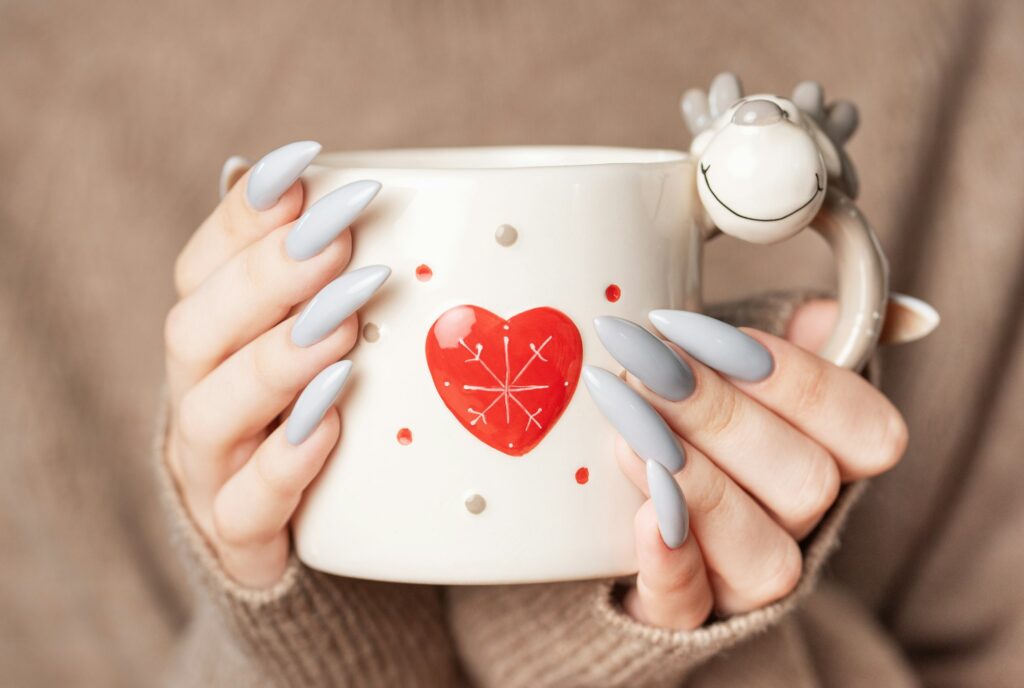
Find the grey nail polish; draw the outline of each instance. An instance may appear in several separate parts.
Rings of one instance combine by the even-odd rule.
[[[702,314],[687,311],[665,310],[656,310],[649,313],[649,318],[659,332],[702,363],[726,375],[745,381],[758,381],[770,376],[774,365],[770,352],[757,341],[731,325]]]
[[[621,379],[608,371],[594,366],[584,366],[582,376],[590,394],[602,413],[622,436],[635,453],[645,460],[657,461],[671,473],[675,473],[682,469],[685,463],[685,456],[682,447],[659,413]]]
[[[298,178],[321,150],[321,145],[314,141],[300,141],[288,144],[272,151],[259,160],[251,171],[246,192],[249,205],[256,210],[266,210],[273,206]]]
[[[325,286],[310,302],[300,314],[292,328],[291,337],[294,344],[304,347],[317,343],[339,326],[342,322],[370,299],[390,275],[391,269],[385,266],[370,266],[346,273]]]
[[[664,343],[641,326],[622,318],[603,316],[594,319],[594,325],[598,335],[604,346],[617,362],[639,379],[653,392],[668,400],[679,401],[689,396],[695,388],[694,376],[689,366]]]
[[[300,261],[308,259],[318,254],[346,229],[374,198],[381,188],[381,183],[371,180],[360,180],[338,188],[320,199],[307,210],[288,233],[285,243],[287,252],[292,259]]]
[[[293,445],[301,444],[317,427],[327,411],[337,398],[348,379],[352,366],[351,361],[343,360],[329,366],[319,373],[305,388],[300,395],[287,422],[285,433],[287,441]]]
[[[244,157],[235,155],[228,158],[223,165],[219,180],[219,197],[223,199],[240,175],[251,166],[251,161]]]
[[[659,463],[650,460],[645,463],[649,493],[654,507],[662,539],[667,547],[675,550],[684,543],[688,535],[689,518],[688,510],[682,490],[672,475]]]

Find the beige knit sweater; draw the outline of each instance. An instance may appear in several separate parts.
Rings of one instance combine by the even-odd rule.
[[[1017,143],[1024,128],[1024,5],[1014,0],[742,0],[723,4],[678,0],[303,0],[297,3],[99,0],[83,3],[0,2],[0,604],[0,683],[6,686],[291,685],[568,686],[1024,686],[1024,499],[1024,422],[1024,267],[1024,147]],[[863,123],[849,150],[863,178],[860,206],[875,225],[892,264],[894,289],[924,297],[941,311],[944,325],[925,342],[883,352],[884,389],[908,417],[912,445],[895,471],[845,495],[807,547],[807,569],[796,595],[774,606],[685,634],[638,625],[620,612],[613,581],[496,588],[440,588],[378,584],[320,576],[295,565],[277,589],[247,594],[224,580],[161,477],[151,447],[162,375],[161,322],[173,299],[170,274],[174,256],[216,200],[216,172],[229,154],[257,155],[286,141],[315,137],[329,149],[458,144],[579,143],[683,148],[689,143],[676,111],[678,94],[724,68],[740,73],[750,90],[788,93],[797,80],[818,78],[831,96],[857,100]],[[808,237],[768,248],[719,239],[708,247],[705,284],[710,303],[770,290],[830,287],[829,262],[820,244]]]
[[[240,586],[230,579],[190,518],[165,466],[163,444],[165,423],[158,424],[155,454],[162,496],[185,560],[210,610],[197,610],[192,633],[202,639],[203,655],[184,654],[171,676],[181,685],[262,684],[266,677],[281,685],[438,686],[458,685],[457,663],[461,662],[475,684],[490,686],[676,686],[700,662],[778,624],[816,584],[823,563],[837,541],[838,530],[865,485],[848,485],[814,534],[805,541],[804,575],[795,592],[769,607],[708,624],[693,632],[673,632],[632,621],[619,604],[620,592],[630,579],[510,586],[462,586],[442,590],[434,586],[388,584],[332,576],[312,571],[293,558],[282,581],[271,589],[255,591]],[[776,295],[708,310],[724,320],[781,334],[798,297]],[[219,649],[230,648],[239,652],[238,663],[225,663]]]

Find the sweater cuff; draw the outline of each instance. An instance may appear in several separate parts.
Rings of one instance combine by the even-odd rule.
[[[776,624],[794,609],[798,601],[814,588],[826,559],[838,542],[838,532],[867,483],[848,484],[811,538],[805,541],[803,575],[797,587],[788,596],[768,606],[690,631],[675,631],[651,626],[632,619],[619,604],[626,581],[605,580],[516,586],[450,588],[449,611],[460,655],[474,680],[484,686],[605,686],[677,686],[699,663]]]
[[[190,515],[167,466],[165,450],[168,411],[165,407],[160,414],[154,452],[163,507],[170,523],[172,536],[197,595],[191,616],[192,622],[218,626],[214,632],[206,628],[200,633],[208,643],[223,643],[251,665],[246,673],[260,677],[267,685],[306,686],[335,685],[455,685],[456,663],[446,627],[440,589],[433,586],[392,584],[331,576],[307,568],[292,555],[282,579],[270,588],[257,590],[244,587],[230,577]],[[206,647],[191,659],[198,662],[216,661],[217,649]],[[191,667],[192,675],[216,675],[216,668]],[[177,664],[189,664],[190,658],[184,656]]]

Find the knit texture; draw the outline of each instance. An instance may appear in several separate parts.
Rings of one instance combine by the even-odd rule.
[[[486,663],[462,651],[471,633],[454,627],[459,605],[438,606],[431,589],[412,623],[389,587],[374,615],[360,596],[378,588],[298,571],[280,600],[239,605],[208,572],[173,518],[180,548],[171,547],[150,451],[163,359],[162,320],[176,299],[172,277],[175,257],[217,202],[216,177],[227,156],[255,159],[290,140],[318,139],[327,151],[462,145],[573,144],[685,149],[690,141],[678,114],[678,96],[724,69],[738,73],[749,91],[786,95],[803,78],[821,81],[828,100],[851,99],[862,123],[847,149],[862,177],[858,205],[871,221],[889,259],[893,289],[931,302],[943,324],[924,341],[883,350],[884,392],[907,418],[911,441],[904,460],[863,492],[814,588],[776,622],[682,671],[686,688],[1024,686],[1024,498],[1024,422],[1024,195],[1018,190],[1024,175],[1024,91],[1018,87],[1024,56],[1024,4],[1016,0],[743,0],[733,3],[609,0],[313,0],[297,3],[95,0],[85,3],[0,2],[0,382],[0,548],[0,666],[4,685],[21,688],[150,686],[238,686],[284,684],[283,663],[301,684],[321,657],[274,654],[282,631],[263,610],[280,609],[283,624],[314,620],[280,646],[299,652],[326,640],[319,618],[347,649],[367,637],[392,684],[445,683],[457,669],[440,661],[415,676],[404,667],[435,651],[431,640],[409,652],[409,626],[449,627],[466,670]],[[709,302],[833,283],[833,264],[822,241],[806,232],[776,246],[750,245],[723,235],[706,244],[699,272]],[[627,632],[595,611],[609,598],[593,584],[575,593],[587,609],[524,620],[520,630],[542,665],[570,662],[575,635],[599,627],[636,644],[648,631]],[[384,679],[332,666],[334,684],[365,684]],[[335,605],[304,604],[305,584]],[[360,226],[352,231],[359,264]],[[640,228],[622,227],[623,242]]]
[[[281,580],[269,589],[253,590],[236,583],[227,573],[189,515],[165,461],[166,411],[158,426],[155,453],[162,498],[174,538],[196,590],[199,606],[212,605],[212,609],[201,609],[193,622],[208,626],[190,631],[214,647],[224,644],[240,651],[244,662],[222,668],[216,652],[197,663],[194,656],[175,667],[175,681],[181,685],[215,685],[346,686],[446,686],[456,684],[456,665],[444,621],[440,588],[429,586],[384,583],[331,576],[306,568],[293,555]]]
[[[292,557],[280,582],[265,590],[250,590],[230,579],[189,515],[165,462],[166,411],[158,426],[155,454],[163,499],[180,550],[202,601],[215,607],[196,616],[215,627],[205,630],[207,642],[223,643],[239,650],[245,661],[222,678],[239,681],[241,675],[283,686],[354,685],[367,686],[449,686],[458,680],[448,624],[468,673],[476,685],[502,687],[677,686],[694,665],[772,626],[790,612],[813,587],[851,507],[862,491],[863,484],[848,485],[805,545],[803,575],[796,589],[782,600],[761,609],[683,632],[651,627],[629,618],[620,605],[623,592],[634,578],[515,586],[460,586],[447,589],[447,625],[440,587],[395,584],[336,577],[311,570]],[[718,306],[711,310],[723,320],[781,334],[797,304],[819,293],[779,294]],[[215,661],[182,668],[182,683],[217,679],[220,665]]]
[[[619,581],[593,581],[505,587],[476,586],[453,588],[449,591],[452,626],[458,647],[472,677],[479,685],[517,687],[678,686],[700,662],[770,628],[788,614],[816,585],[826,559],[836,545],[847,515],[867,485],[862,482],[844,486],[836,502],[804,544],[803,576],[795,589],[786,597],[766,607],[709,624],[692,631],[675,631],[647,626],[627,616],[620,604],[625,588],[633,584],[635,576]],[[708,313],[738,326],[749,326],[781,336],[795,309],[806,300],[831,296],[822,290],[796,293],[777,292],[753,299],[720,304],[707,309]]]

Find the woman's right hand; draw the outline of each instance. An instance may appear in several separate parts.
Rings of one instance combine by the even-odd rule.
[[[340,418],[333,404],[348,375],[350,364],[341,360],[355,344],[358,333],[357,311],[391,274],[387,267],[375,266],[342,274],[351,257],[351,233],[344,230],[372,200],[381,186],[375,181],[356,181],[323,197],[300,218],[304,192],[299,176],[321,149],[318,143],[306,141],[290,144],[267,154],[238,181],[190,239],[176,261],[175,280],[179,300],[167,315],[165,326],[166,363],[171,410],[166,459],[187,508],[229,575],[245,586],[261,589],[278,581],[286,569],[290,549],[289,522],[304,490],[316,476],[339,438]],[[278,422],[299,395],[286,423]]]

